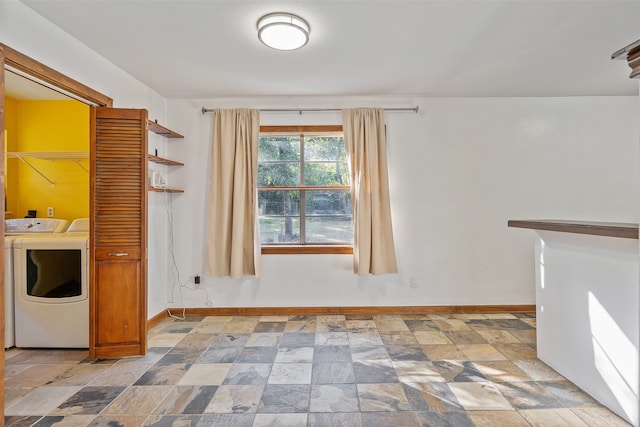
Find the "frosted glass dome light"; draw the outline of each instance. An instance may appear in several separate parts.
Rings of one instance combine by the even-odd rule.
[[[259,40],[268,47],[279,50],[294,50],[302,47],[308,43],[310,28],[308,23],[303,19],[295,15],[287,13],[271,13],[260,18],[257,23],[258,35]]]

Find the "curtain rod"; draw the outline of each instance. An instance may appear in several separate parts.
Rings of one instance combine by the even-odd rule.
[[[300,115],[304,112],[340,112],[342,109],[332,108],[303,108],[301,109],[260,109],[261,112],[298,112]],[[400,108],[384,108],[385,111],[412,111],[418,114],[419,108],[418,104],[414,107]],[[216,109],[209,109],[205,107],[202,107],[202,115],[208,112],[212,112]]]

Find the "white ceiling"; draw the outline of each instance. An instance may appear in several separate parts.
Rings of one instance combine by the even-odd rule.
[[[629,69],[624,61],[610,61],[611,53],[640,38],[640,0],[312,0],[128,0],[22,0],[25,4],[164,96],[171,98],[190,98],[268,96],[526,96],[638,95],[638,82],[628,79]],[[291,12],[301,16],[311,24],[310,43],[300,50],[284,52],[266,48],[257,39],[256,22],[262,15],[279,11]]]

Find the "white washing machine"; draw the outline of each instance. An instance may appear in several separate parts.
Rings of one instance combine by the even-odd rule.
[[[23,218],[19,219],[11,219],[5,220],[5,270],[4,274],[5,292],[5,348],[9,348],[15,346],[15,337],[14,318],[15,314],[14,305],[13,258],[13,242],[20,236],[37,234],[40,235],[46,233],[61,233],[67,228],[68,222],[67,220],[49,218]]]
[[[89,261],[88,257],[89,245],[88,225],[88,219],[73,221],[67,232],[37,236],[22,236],[16,239],[13,245],[14,261],[15,343],[16,347],[57,348],[87,348],[89,344]]]

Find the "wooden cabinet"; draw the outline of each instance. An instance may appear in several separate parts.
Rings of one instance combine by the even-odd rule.
[[[148,128],[150,131],[169,139],[185,138],[182,135],[161,125],[154,121],[148,120]],[[148,154],[147,157],[148,161],[165,166],[183,166],[184,164],[176,161],[164,158],[154,155]],[[182,193],[184,190],[167,187],[166,188],[149,186],[148,191],[161,192]]]

